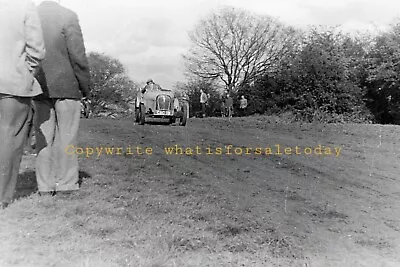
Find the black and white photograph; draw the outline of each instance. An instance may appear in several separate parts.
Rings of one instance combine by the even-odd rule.
[[[0,172],[0,267],[215,267],[219,266],[282,267],[400,267],[400,2],[389,0],[169,0],[96,0],[0,0]]]

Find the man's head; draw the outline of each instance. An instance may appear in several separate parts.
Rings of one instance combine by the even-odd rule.
[[[241,98],[244,99],[244,95],[241,95]]]
[[[155,82],[150,78],[150,79],[147,80],[146,84],[150,84]]]

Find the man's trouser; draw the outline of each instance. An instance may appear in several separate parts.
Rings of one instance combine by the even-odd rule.
[[[35,101],[36,114],[35,118],[36,150],[37,154],[36,167],[36,175],[39,192],[67,191],[79,189],[78,180],[79,182],[79,174],[78,159],[76,153],[70,153],[67,151],[73,151],[72,146],[76,147],[77,137],[80,119],[80,100],[74,99],[43,99]]]
[[[0,136],[1,140],[0,151],[0,205],[8,204],[12,201],[16,187],[17,179],[23,152],[28,136],[29,126],[32,116],[31,102],[31,97],[26,97],[8,96],[0,94]]]
[[[232,117],[233,111],[233,107],[228,107],[227,110],[227,117]]]
[[[201,103],[201,106],[202,116],[205,116],[206,114],[206,103]]]
[[[247,109],[243,108],[238,109],[240,110],[240,116],[246,116],[246,110]]]

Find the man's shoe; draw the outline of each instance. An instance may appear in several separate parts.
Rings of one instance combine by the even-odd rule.
[[[55,196],[56,194],[56,192],[54,191],[44,191],[46,192],[42,191],[40,191],[38,192],[39,196]]]

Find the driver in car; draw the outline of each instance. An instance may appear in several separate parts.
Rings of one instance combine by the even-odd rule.
[[[148,90],[150,91],[161,90],[161,86],[155,83],[154,82],[152,79],[148,79],[146,83],[146,85],[142,90],[142,94],[146,92]]]

